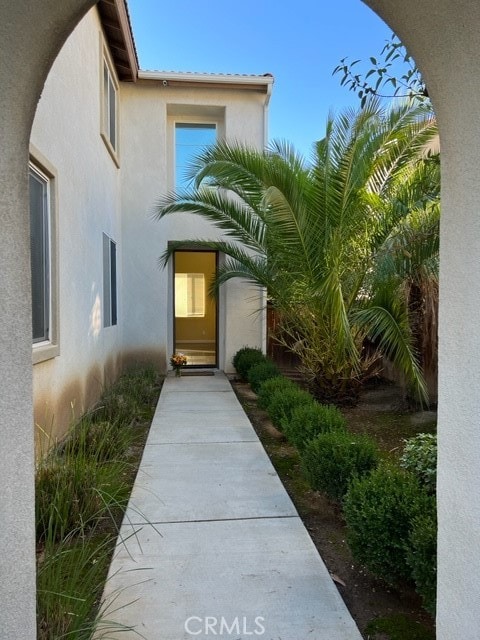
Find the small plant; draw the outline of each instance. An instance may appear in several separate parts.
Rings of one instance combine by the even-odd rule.
[[[269,379],[263,382],[258,393],[258,405],[262,410],[267,410],[274,395],[278,390],[282,391],[294,389],[297,390],[299,389],[298,385],[288,378],[280,375]]]
[[[253,352],[257,352],[263,355],[262,351],[258,348],[251,347],[247,346],[243,346],[245,347],[240,348],[235,354],[232,359],[232,363],[235,369],[238,371],[238,363],[241,358],[244,355]]]
[[[318,435],[307,443],[301,454],[303,471],[309,483],[313,489],[323,491],[331,498],[338,501],[342,500],[353,478],[362,477],[377,466],[379,457],[375,442],[367,436],[354,435],[343,430],[337,430]]]
[[[434,496],[430,496],[422,512],[413,518],[408,544],[406,558],[416,585],[417,592],[422,596],[425,608],[433,615],[436,607],[437,545],[437,524],[436,501]]]
[[[332,405],[323,405],[316,402],[310,404],[301,405],[293,409],[290,419],[282,419],[282,430],[290,442],[301,452],[304,448],[306,443],[318,434],[329,432],[336,430],[345,430],[346,426],[346,420],[338,408]]]
[[[400,465],[416,475],[422,485],[430,492],[435,492],[436,486],[437,452],[437,438],[435,434],[421,433],[416,436],[405,441],[405,446],[403,454],[400,460]]]
[[[273,393],[267,408],[267,411],[271,421],[279,429],[281,429],[282,421],[291,419],[292,411],[297,407],[314,403],[312,396],[306,391],[302,390],[297,387],[293,388],[288,388],[280,389]]]
[[[429,496],[422,490],[416,477],[412,474],[395,467],[382,465],[365,477],[352,480],[343,504],[345,518],[347,525],[347,539],[355,558],[366,566],[376,575],[393,584],[402,579],[410,579],[411,571],[406,559],[406,548],[413,525],[414,518],[422,512]]]
[[[266,362],[266,357],[259,348],[244,348],[240,354],[236,357],[234,357],[235,368],[241,379],[246,381],[248,378],[248,372],[254,365]]]
[[[277,367],[273,362],[267,360],[263,362],[260,362],[252,366],[248,372],[247,377],[248,381],[252,389],[257,394],[261,386],[265,381],[280,375],[280,373]]]

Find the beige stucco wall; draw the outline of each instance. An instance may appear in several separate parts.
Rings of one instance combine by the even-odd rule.
[[[117,242],[117,265],[121,265],[122,249],[119,171],[100,135],[102,48],[101,28],[96,9],[92,9],[73,32],[57,58],[47,79],[37,110],[31,134],[32,157],[46,163],[55,174],[58,279],[57,284],[58,334],[58,355],[33,365],[35,423],[54,437],[60,436],[73,417],[83,413],[98,397],[104,383],[111,382],[117,373],[121,349],[122,287],[121,269],[117,268],[119,326],[103,328],[103,283],[102,232]]]
[[[134,86],[124,84],[121,88],[121,128],[122,142],[121,165],[123,244],[124,302],[124,339],[126,347],[137,353],[155,351],[166,369],[169,355],[173,352],[173,277],[171,269],[160,270],[157,260],[171,240],[202,239],[219,239],[222,233],[197,215],[176,214],[159,221],[154,219],[155,203],[173,187],[173,131],[175,120],[217,122],[220,134],[231,140],[247,142],[259,148],[263,147],[265,136],[265,94],[219,89],[164,87],[161,82],[145,81]],[[260,293],[241,282],[232,282],[225,286],[219,301],[219,368],[233,372],[232,358],[236,350],[244,345],[261,346],[265,329],[264,314],[257,312],[262,304]]]

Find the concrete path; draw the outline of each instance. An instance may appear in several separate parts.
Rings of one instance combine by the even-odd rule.
[[[215,637],[243,640],[260,637],[266,640],[361,640],[361,636],[227,379],[221,372],[212,376],[167,378],[164,384],[126,516],[121,531],[106,590],[108,608],[105,618],[133,628],[148,640],[208,640]],[[140,637],[133,630],[120,633],[121,639],[128,640]],[[98,632],[97,638],[112,637],[111,633]]]

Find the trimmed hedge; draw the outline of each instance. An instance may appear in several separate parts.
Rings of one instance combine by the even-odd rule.
[[[333,431],[346,429],[346,420],[338,408],[332,405],[323,405],[316,402],[295,407],[292,412],[290,419],[283,418],[281,426],[283,431],[290,442],[301,452],[304,448],[307,442],[319,434]]]
[[[423,512],[429,497],[421,488],[417,479],[414,475],[392,466],[381,465],[366,477],[353,480],[345,497],[343,505],[345,519],[347,524],[347,540],[354,556],[358,561],[364,564],[375,574],[391,584],[411,577],[411,571],[406,559],[408,541],[412,531],[414,519]]]
[[[256,348],[244,347],[235,354],[233,361],[234,366],[241,379],[246,381],[250,369],[256,364],[265,362],[266,358],[260,349]]]
[[[297,390],[300,388],[293,381],[281,375],[269,379],[263,382],[258,393],[258,398],[257,402],[259,407],[264,410],[268,410],[269,405],[272,400],[272,398],[277,391],[283,391],[293,389]]]
[[[433,615],[436,608],[437,564],[437,524],[436,501],[435,496],[430,496],[423,512],[413,518],[406,556],[407,563],[411,569],[411,573],[416,585],[416,590],[422,597],[425,608]]]
[[[375,442],[367,436],[355,435],[343,430],[337,430],[319,434],[308,442],[301,454],[302,466],[305,476],[313,489],[323,491],[333,500],[341,501],[348,489],[349,485],[353,478],[363,476],[378,466],[379,454]]]
[[[293,411],[296,407],[309,404],[313,404],[314,400],[308,392],[297,387],[291,389],[287,388],[281,389],[273,393],[267,409],[268,414],[274,426],[281,430],[283,420],[290,420]]]
[[[263,362],[258,363],[253,365],[248,372],[247,377],[252,389],[256,394],[259,391],[261,386],[265,381],[280,375],[280,373],[276,365],[268,359]]]

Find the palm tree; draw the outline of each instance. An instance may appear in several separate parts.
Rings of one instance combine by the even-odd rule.
[[[315,145],[312,161],[310,165],[286,143],[275,143],[265,151],[258,151],[236,143],[221,142],[203,152],[191,166],[196,185],[190,192],[167,195],[158,205],[158,218],[177,212],[191,212],[203,216],[224,231],[225,239],[220,241],[201,239],[171,244],[160,260],[165,264],[178,245],[207,246],[222,252],[227,256],[214,284],[214,290],[230,279],[239,277],[267,290],[272,303],[280,314],[283,339],[300,355],[303,371],[318,396],[325,400],[340,401],[352,396],[373,365],[363,348],[365,339],[370,336],[404,373],[418,397],[425,401],[426,391],[405,310],[399,303],[383,309],[371,288],[377,253],[387,242],[392,231],[407,215],[413,192],[423,199],[434,198],[439,194],[425,194],[412,177],[422,164],[422,152],[436,133],[435,118],[424,105],[401,104],[384,111],[376,102],[359,111],[347,110],[336,118],[329,116],[325,138]]]

